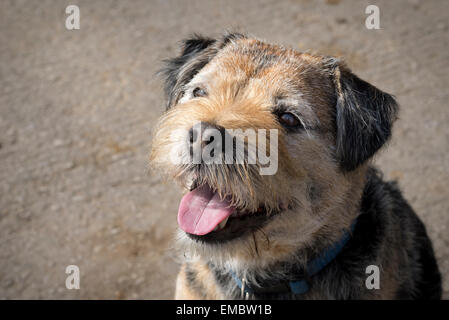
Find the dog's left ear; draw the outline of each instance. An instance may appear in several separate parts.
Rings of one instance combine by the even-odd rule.
[[[171,59],[165,60],[165,67],[162,71],[165,77],[165,85],[164,89],[167,100],[167,109],[174,105],[182,95],[183,86],[191,80],[196,74],[201,69],[207,64],[216,53],[217,49],[212,45],[217,41],[214,39],[208,38],[197,35],[183,41],[181,54],[177,57]]]
[[[397,117],[398,105],[393,97],[354,75],[346,66],[339,64],[333,70],[334,83],[337,97],[336,110],[336,154],[341,166],[343,170],[348,171],[353,170],[365,162],[370,158],[387,142],[391,135],[392,126]]]

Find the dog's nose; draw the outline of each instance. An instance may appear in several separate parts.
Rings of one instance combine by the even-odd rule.
[[[189,131],[189,141],[191,146],[195,148],[196,147],[200,147],[202,148],[214,142],[216,147],[221,147],[224,145],[225,131],[224,127],[206,122],[199,122],[192,127]]]

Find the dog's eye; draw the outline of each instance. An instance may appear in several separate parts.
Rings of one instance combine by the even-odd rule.
[[[298,118],[291,113],[281,113],[283,114],[279,115],[279,120],[281,124],[289,128],[293,128],[297,127],[301,124]]]
[[[193,93],[193,97],[203,97],[207,96],[207,92],[203,89],[199,87],[197,87],[193,90],[192,95]]]

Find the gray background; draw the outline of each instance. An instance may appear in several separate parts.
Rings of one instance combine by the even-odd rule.
[[[445,298],[449,297],[449,248],[448,131],[449,13],[447,1],[277,1],[273,0],[205,1],[10,1],[0,0],[0,298],[84,298],[95,299],[172,298],[178,264],[172,249],[180,191],[169,182],[165,184],[147,168],[151,129],[164,107],[160,80],[155,75],[161,60],[178,52],[178,40],[194,32],[217,36],[226,29],[244,31],[269,41],[284,44],[303,51],[308,50],[344,57],[355,72],[368,81],[395,95],[402,107],[391,144],[376,160],[388,179],[397,179],[406,197],[426,224],[444,276]],[[81,9],[81,29],[73,32],[65,29],[65,6],[76,3]],[[381,9],[381,30],[366,30],[365,25],[365,6],[376,3]],[[81,271],[81,290],[65,289],[65,266],[77,264]]]

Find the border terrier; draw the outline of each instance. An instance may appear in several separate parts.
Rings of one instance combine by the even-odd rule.
[[[181,54],[167,61],[164,69],[167,109],[155,128],[150,159],[154,168],[179,182],[187,190],[179,205],[177,244],[185,258],[177,278],[175,298],[181,299],[441,299],[441,278],[433,250],[424,225],[401,194],[395,182],[385,182],[380,172],[371,165],[373,156],[390,139],[393,122],[397,119],[398,106],[393,97],[357,77],[340,59],[300,52],[235,33],[214,39],[196,35],[184,41]],[[269,157],[274,169],[267,174],[262,174],[262,155]],[[250,147],[265,148],[269,145],[268,151],[254,153]],[[213,157],[212,161],[203,157],[205,149],[211,146],[206,154]],[[257,132],[256,136],[245,135],[247,131]],[[243,148],[237,148],[237,141],[243,141]],[[274,130],[278,135],[267,134]]]

